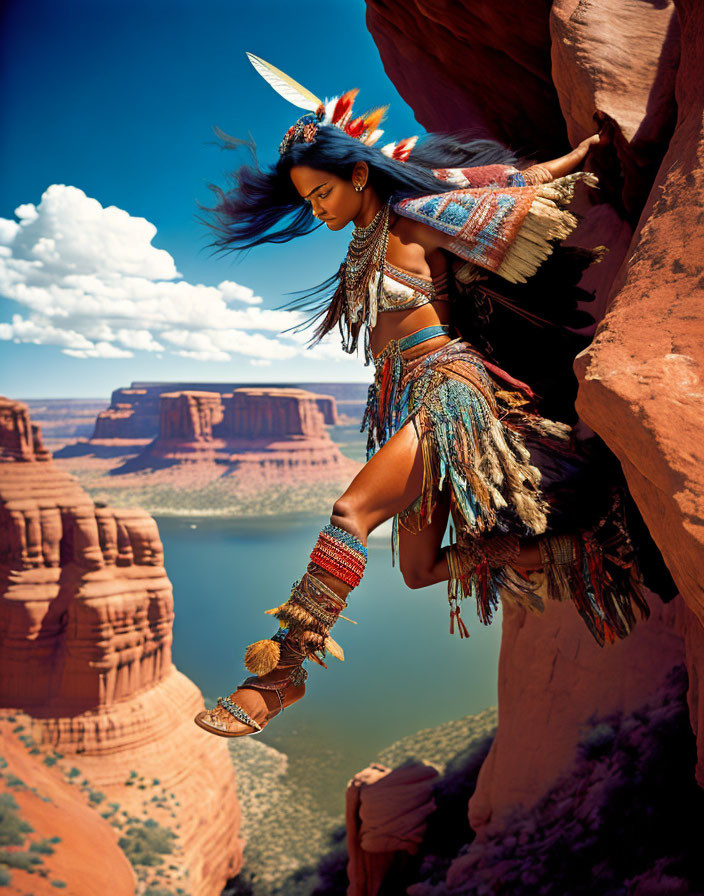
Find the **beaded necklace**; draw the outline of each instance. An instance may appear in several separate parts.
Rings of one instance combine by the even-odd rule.
[[[387,201],[379,210],[370,223],[364,227],[355,227],[344,264],[345,308],[348,325],[360,320],[367,325],[367,344],[369,328],[376,326],[377,311],[383,288],[383,278],[379,275],[377,288],[372,295],[370,288],[370,282],[373,276],[381,271],[386,257],[389,233],[390,201]]]

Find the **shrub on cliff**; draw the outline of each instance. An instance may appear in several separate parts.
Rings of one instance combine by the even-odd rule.
[[[171,853],[173,849],[173,840],[176,839],[176,834],[168,828],[161,826],[154,819],[149,819],[142,824],[134,824],[128,828],[125,835],[119,839],[118,844],[133,865],[146,865],[151,866],[163,863],[162,855]]]

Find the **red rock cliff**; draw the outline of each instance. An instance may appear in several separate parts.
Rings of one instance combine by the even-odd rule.
[[[611,250],[605,261],[586,272],[582,285],[595,292],[601,321],[591,346],[577,357],[574,367],[580,382],[577,409],[582,419],[603,438],[622,463],[631,492],[685,600],[662,608],[625,643],[596,651],[587,632],[574,630],[555,607],[544,620],[526,620],[510,611],[504,619],[499,704],[499,733],[471,804],[472,823],[478,827],[502,817],[513,800],[530,806],[552,784],[555,770],[568,764],[579,722],[606,703],[628,709],[647,686],[651,659],[655,677],[660,678],[679,650],[685,649],[690,678],[689,703],[694,731],[704,731],[703,640],[704,447],[702,378],[704,317],[703,136],[704,6],[691,0],[658,3],[561,0],[523,0],[509,7],[483,2],[367,0],[367,21],[389,75],[427,130],[452,131],[470,127],[476,135],[497,138],[537,160],[554,158],[597,129],[594,116],[611,123],[612,149],[593,159],[603,185],[597,197],[578,196],[573,206],[584,218],[570,242],[585,246],[607,244]],[[603,692],[597,676],[602,668],[619,689]],[[565,703],[568,681],[590,682]],[[548,755],[530,774],[524,757],[541,756],[549,744]],[[699,735],[699,782],[704,784],[704,736]],[[563,726],[561,705],[569,708]],[[523,700],[524,683],[531,698]]]
[[[221,465],[226,464],[248,479],[253,475],[277,476],[284,483],[294,478],[344,475],[351,465],[330,437],[325,427],[325,419],[314,394],[299,388],[238,388],[232,393],[197,391],[166,392],[160,395],[160,435],[145,450],[142,458],[135,462],[135,466],[148,463],[155,457],[184,461],[209,461]]]
[[[215,896],[228,878],[240,869],[242,852],[234,772],[226,745],[208,738],[193,725],[192,716],[205,705],[197,687],[174,667],[171,658],[173,599],[157,525],[145,511],[97,507],[71,476],[57,468],[42,447],[24,405],[0,398],[0,705],[4,721],[12,710],[21,710],[39,752],[36,763],[52,748],[76,767],[94,791],[120,804],[132,820],[150,818],[175,829],[178,876],[167,882],[183,884],[184,872],[191,892]],[[79,876],[68,881],[71,893],[88,895],[96,892]],[[70,844],[71,837],[60,829],[54,832]],[[10,737],[3,725],[0,737]]]
[[[161,396],[188,392],[193,394],[202,393],[219,395],[223,397],[243,387],[235,383],[176,383],[133,383],[131,387],[117,389],[112,392],[110,407],[98,414],[91,440],[99,442],[103,440],[155,438],[163,431],[162,422],[163,407]],[[328,395],[313,393],[313,399],[327,426],[338,423],[336,400]]]

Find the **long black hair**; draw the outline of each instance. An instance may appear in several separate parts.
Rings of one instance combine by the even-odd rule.
[[[312,232],[323,225],[313,217],[311,205],[300,196],[290,178],[291,167],[305,165],[351,181],[353,168],[357,162],[364,161],[368,167],[368,182],[383,202],[454,190],[455,186],[434,176],[432,169],[496,164],[515,165],[518,161],[516,155],[499,142],[487,139],[474,139],[466,132],[424,135],[404,162],[389,157],[375,146],[369,146],[334,126],[319,125],[313,142],[296,142],[273,164],[263,167],[258,163],[255,142],[232,137],[215,128],[222,146],[228,149],[246,148],[251,154],[253,163],[242,165],[229,175],[230,183],[226,191],[215,185],[209,185],[218,200],[212,208],[198,205],[207,215],[203,220],[215,237],[209,245],[216,251],[245,251],[265,243],[283,243]],[[357,347],[357,328],[348,328],[344,317],[339,286],[342,267],[314,288],[292,292],[295,297],[281,307],[309,315],[294,330],[302,330],[316,323],[310,343],[317,342],[337,325],[342,336],[344,349],[352,353]]]
[[[496,140],[472,138],[468,132],[423,135],[404,163],[390,158],[375,146],[368,146],[334,126],[319,125],[314,142],[293,144],[272,166],[260,167],[254,142],[232,137],[216,129],[224,149],[248,148],[253,163],[242,165],[230,175],[231,184],[226,190],[210,185],[218,200],[212,209],[198,204],[207,217],[202,220],[215,236],[211,246],[217,251],[245,251],[265,243],[283,243],[311,232],[323,225],[313,217],[311,206],[298,193],[289,177],[292,166],[303,165],[350,180],[355,162],[366,161],[369,171],[368,181],[383,202],[454,190],[457,186],[435,177],[431,169],[499,164],[523,167],[530,163]],[[484,272],[481,279],[464,287],[460,279],[449,278],[454,297],[453,323],[461,335],[490,360],[516,377],[528,381],[536,394],[538,411],[545,417],[573,424],[578,420],[574,405],[578,384],[572,368],[575,355],[589,344],[594,317],[578,306],[595,298],[577,285],[583,272],[595,259],[593,251],[558,245],[526,284],[512,284],[495,274]],[[639,559],[648,585],[668,600],[677,590],[625,486],[620,466],[599,438],[600,449],[603,454],[602,475],[623,486],[634,530],[638,529]],[[297,330],[319,320],[312,342],[318,341],[338,323],[348,350],[354,350],[357,340],[342,332],[341,308],[332,307],[331,294],[341,275],[341,269],[313,289],[299,291],[300,297],[283,306],[313,314]],[[448,266],[462,266],[460,260],[446,251]]]
[[[242,251],[264,243],[282,243],[306,234],[323,225],[313,217],[310,204],[299,195],[290,178],[291,167],[302,165],[330,173],[350,182],[355,164],[363,160],[369,167],[368,182],[383,202],[391,198],[398,199],[448,191],[456,187],[435,177],[431,168],[463,167],[494,163],[515,164],[517,158],[500,143],[490,140],[463,140],[462,135],[427,134],[413,149],[405,162],[390,158],[375,146],[369,146],[350,136],[336,126],[319,125],[314,142],[296,142],[272,165],[261,167],[257,161],[255,142],[232,137],[216,129],[224,148],[233,149],[245,147],[252,153],[253,163],[243,165],[230,175],[231,187],[225,191],[215,185],[208,185],[218,199],[213,208],[199,207],[209,215],[204,221],[216,237],[210,245],[217,250]]]
[[[422,136],[404,162],[389,158],[375,146],[368,146],[334,126],[319,125],[314,142],[295,142],[274,164],[263,167],[258,163],[255,142],[235,138],[215,129],[224,149],[248,149],[253,163],[243,165],[230,174],[230,186],[226,190],[210,185],[218,200],[213,208],[200,207],[209,216],[203,220],[215,236],[211,246],[217,251],[245,251],[264,243],[283,243],[324,226],[313,217],[311,205],[300,196],[289,177],[291,168],[300,164],[350,180],[355,163],[365,161],[369,168],[368,182],[383,201],[451,191],[458,187],[434,176],[433,169],[498,164],[520,166],[528,163],[498,141],[473,138],[466,130],[451,134],[430,133]],[[575,421],[574,402],[577,384],[570,363],[588,341],[565,328],[583,327],[593,322],[592,316],[577,310],[577,301],[593,298],[575,285],[592,257],[587,252],[558,247],[528,284],[512,285],[495,275],[485,274],[480,282],[467,290],[455,282],[454,322],[459,332],[494,362],[529,381],[544,404],[542,410],[559,419]],[[327,279],[311,289],[297,291],[283,307],[309,315],[295,330],[316,324],[311,341],[316,342],[338,325],[347,351],[356,349],[356,333],[345,332],[341,303],[331,301],[342,272],[338,269]]]

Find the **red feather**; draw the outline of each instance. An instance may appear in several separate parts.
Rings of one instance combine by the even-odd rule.
[[[338,100],[335,106],[332,117],[332,123],[335,124],[339,122],[345,114],[351,110],[356,96],[360,89],[356,88],[343,94]]]
[[[359,137],[363,132],[365,128],[364,125],[364,119],[360,117],[350,122],[345,129],[348,135],[354,138]]]

